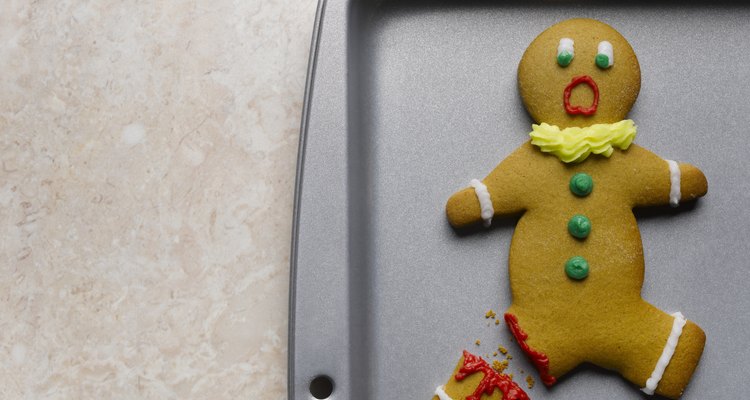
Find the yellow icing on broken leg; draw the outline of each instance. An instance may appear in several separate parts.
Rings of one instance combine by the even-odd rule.
[[[628,148],[636,136],[636,126],[632,120],[623,120],[617,123],[607,124],[597,124],[586,127],[572,127],[561,129],[557,126],[544,123],[532,125],[531,143],[536,146],[543,152],[553,154],[566,163],[578,163],[583,161],[592,153],[610,157],[615,147],[624,150]]]

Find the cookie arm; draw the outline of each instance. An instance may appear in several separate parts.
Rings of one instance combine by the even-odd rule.
[[[682,200],[692,200],[704,196],[707,192],[708,185],[707,180],[703,172],[693,165],[686,163],[680,163],[678,164],[681,176],[680,191]]]
[[[630,155],[637,156],[633,161],[637,161],[633,176],[632,185],[636,188],[635,192],[634,206],[638,207],[670,204],[674,208],[682,202],[692,200],[704,196],[707,192],[707,181],[705,175],[693,165],[664,159],[644,148],[633,145],[629,151]]]
[[[446,205],[446,214],[451,225],[456,228],[460,228],[472,225],[484,220],[485,227],[490,225],[493,216],[513,215],[523,211],[523,204],[518,200],[522,198],[523,180],[516,172],[519,159],[523,159],[523,152],[528,151],[524,145],[499,164],[490,174],[481,181],[472,180],[469,187],[461,190],[452,195]]]
[[[456,228],[465,227],[476,223],[482,220],[482,208],[474,187],[470,187],[461,190],[452,195],[449,199],[446,205],[446,214],[451,225]]]

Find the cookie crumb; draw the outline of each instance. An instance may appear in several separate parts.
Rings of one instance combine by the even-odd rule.
[[[508,375],[511,380],[513,380],[514,374],[513,375],[512,373]]]
[[[492,364],[492,368],[499,373],[502,373],[508,366],[508,362],[505,360],[501,362],[497,360],[494,360]]]
[[[530,375],[529,374],[526,378],[526,382],[529,389],[533,388],[535,384],[535,382],[534,378]]]
[[[508,352],[508,350],[504,347],[501,345],[502,346],[498,346],[498,351],[504,355],[506,355]]]
[[[478,338],[475,342],[475,343],[478,347],[481,343],[481,342]]]
[[[496,313],[491,309],[485,314],[485,318],[490,318],[494,319],[496,317]]]
[[[513,356],[509,354],[507,354],[506,357],[508,360],[512,360],[513,358]]]
[[[498,319],[495,320],[495,325],[499,325],[500,324],[500,320]]]
[[[497,357],[498,353],[499,352],[493,352],[493,356],[496,357]]]

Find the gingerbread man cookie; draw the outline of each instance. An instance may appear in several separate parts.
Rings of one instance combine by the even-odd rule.
[[[454,194],[445,206],[450,224],[458,228],[482,222],[488,226],[494,217],[520,214],[509,252],[509,275],[513,301],[504,318],[519,345],[535,365],[543,382],[549,386],[584,361],[616,371],[647,393],[679,398],[689,381],[701,356],[705,341],[705,332],[678,312],[666,313],[640,298],[645,269],[641,238],[632,208],[670,204],[674,206],[707,194],[707,181],[702,172],[692,165],[667,160],[633,143],[637,128],[633,121],[625,119],[640,90],[640,68],[633,50],[621,33],[601,22],[589,19],[572,19],[556,24],[539,35],[528,47],[518,67],[518,83],[523,102],[536,124],[532,126],[531,139],[502,161],[483,181],[473,180],[469,187]]]

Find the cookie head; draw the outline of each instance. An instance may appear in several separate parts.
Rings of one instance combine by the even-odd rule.
[[[613,123],[625,119],[636,99],[640,89],[640,67],[633,49],[624,37],[612,27],[599,21],[591,19],[572,19],[555,24],[543,32],[529,45],[520,62],[518,72],[519,90],[525,106],[533,119],[538,123],[546,123],[564,128],[575,126],[583,127],[601,123]]]

